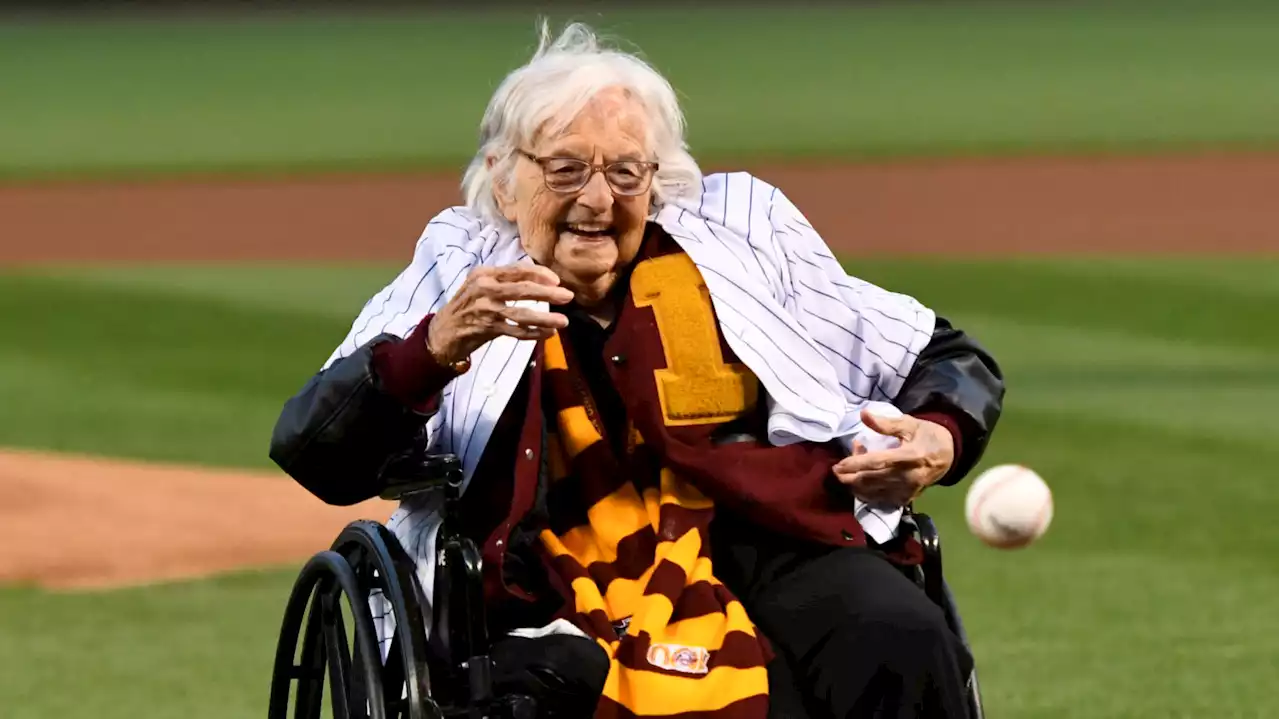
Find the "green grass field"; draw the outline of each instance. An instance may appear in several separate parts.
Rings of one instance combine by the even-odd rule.
[[[741,9],[587,10],[571,15],[636,44],[668,75],[685,100],[694,150],[705,160],[808,156],[814,158],[1064,151],[1117,152],[1193,146],[1274,147],[1277,118],[1274,3],[1127,0],[1122,2],[1006,3],[889,3],[857,8],[795,6]],[[264,21],[41,23],[0,25],[0,177],[141,172],[428,166],[455,167],[469,157],[483,106],[502,75],[527,58],[533,47],[534,12],[503,11],[487,14],[441,14]]]
[[[923,504],[942,524],[950,575],[971,631],[993,717],[1262,717],[1276,714],[1274,506],[1277,287],[1271,263],[1246,260],[1037,260],[933,263],[879,260],[851,263],[854,273],[916,295],[981,338],[1004,364],[1009,381],[1008,407],[985,463],[1024,461],[1042,472],[1056,491],[1056,524],[1041,544],[1019,553],[983,549],[965,530],[961,516],[962,489],[934,491]],[[0,420],[0,443],[265,468],[266,439],[281,403],[323,361],[359,307],[398,267],[360,269],[190,267],[111,270],[58,268],[0,278],[0,394],[14,400]],[[152,589],[65,596],[13,589],[0,592],[0,690],[19,717],[249,716],[261,713],[276,627],[294,568],[283,571]]]
[[[973,640],[992,718],[1276,717],[1275,506],[1278,291],[1273,256],[1245,259],[856,260],[851,272],[920,298],[985,342],[1008,372],[1008,406],[984,464],[1022,461],[1040,470],[1056,491],[1055,525],[1041,544],[1006,554],[982,547],[962,526],[963,487],[930,492],[921,504],[941,523],[951,580]],[[884,3],[859,9],[585,11],[574,16],[637,43],[682,92],[699,159],[1165,151],[1211,147],[1276,149],[1275,4],[1128,1],[1111,3]],[[494,83],[531,51],[533,14],[500,14],[257,21],[0,22],[0,177],[10,181],[133,173],[295,171],[326,168],[456,167],[473,149],[475,126]],[[400,267],[201,266],[0,268],[0,445],[266,469],[269,432],[283,401],[323,362],[365,300]],[[296,566],[205,581],[109,592],[54,594],[17,586],[0,589],[0,715],[17,719],[261,717],[280,613]]]

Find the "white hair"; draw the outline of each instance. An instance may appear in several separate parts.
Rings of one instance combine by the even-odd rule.
[[[494,182],[510,182],[518,151],[540,132],[554,134],[570,124],[592,98],[605,89],[622,88],[639,101],[648,118],[647,148],[659,166],[653,182],[652,193],[655,207],[672,198],[695,192],[702,180],[701,171],[686,147],[684,118],[673,87],[659,72],[635,55],[602,46],[594,32],[586,24],[571,23],[552,41],[545,20],[540,27],[540,44],[529,63],[511,72],[494,93],[481,121],[479,147],[465,173],[462,186],[466,205],[481,218],[498,223],[505,223],[494,196]]]

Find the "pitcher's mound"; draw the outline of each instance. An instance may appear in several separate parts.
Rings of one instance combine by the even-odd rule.
[[[311,554],[326,549],[347,522],[361,518],[386,520],[395,504],[377,499],[349,507],[329,507],[281,473],[227,471],[13,451],[0,452],[0,584],[22,583],[57,589],[105,588],[199,577],[219,572],[274,565],[299,567]]]

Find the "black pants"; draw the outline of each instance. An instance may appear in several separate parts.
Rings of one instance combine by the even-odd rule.
[[[867,548],[832,548],[808,544],[771,534],[722,516],[712,527],[713,564],[716,575],[742,601],[750,617],[772,645],[777,656],[769,666],[771,719],[870,717],[900,719],[928,717],[963,719],[968,713],[964,683],[973,662],[963,644],[947,625],[942,612],[900,569]]]
[[[593,715],[610,669],[610,659],[606,652],[593,641],[570,635],[553,635],[539,638],[499,637],[492,647],[494,694],[499,695],[519,694],[532,698],[536,706],[536,716],[540,719],[587,719]]]
[[[538,638],[525,638],[508,636],[512,629],[541,627],[549,623],[562,606],[557,592],[547,581],[531,537],[526,535],[513,543],[504,564],[508,580],[530,589],[543,599],[535,604],[512,598],[488,607],[486,617],[492,642],[494,694],[519,694],[535,699],[538,719],[589,719],[593,716],[610,669],[610,656],[594,641],[572,635],[554,635]]]

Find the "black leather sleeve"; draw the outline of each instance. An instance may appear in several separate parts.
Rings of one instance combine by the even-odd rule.
[[[1005,389],[1003,374],[994,358],[975,341],[939,316],[931,340],[921,352],[894,403],[903,413],[914,414],[931,411],[943,412],[957,421],[962,434],[961,453],[954,461],[952,468],[939,484],[950,485],[959,482],[981,459],[1001,414]]]
[[[350,505],[379,495],[383,488],[382,470],[387,463],[413,450],[421,440],[426,418],[381,390],[372,369],[373,347],[383,341],[399,341],[391,335],[379,335],[349,356],[337,361],[311,378],[301,390],[286,402],[273,430],[269,452],[271,459],[296,481],[320,499],[331,505]]]

